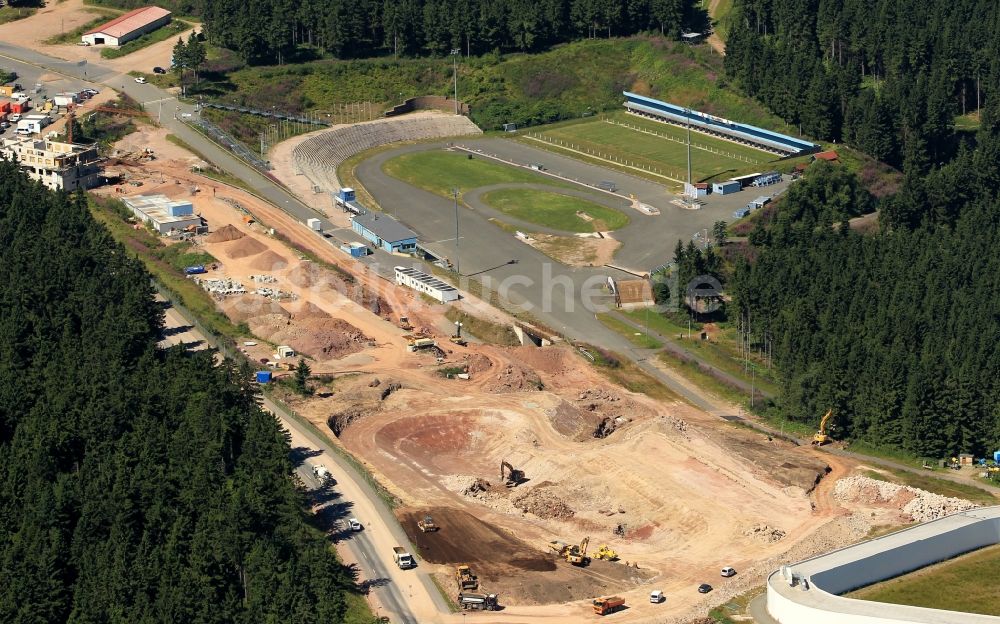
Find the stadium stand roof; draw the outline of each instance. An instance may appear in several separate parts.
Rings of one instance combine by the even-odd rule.
[[[692,129],[755,146],[759,148],[788,155],[798,155],[817,151],[820,146],[807,141],[747,124],[743,124],[626,91],[622,93],[626,98],[624,105],[628,110],[684,126],[690,125]]]

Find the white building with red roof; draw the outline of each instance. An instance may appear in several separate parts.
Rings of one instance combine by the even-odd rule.
[[[89,31],[82,36],[82,41],[91,45],[104,45],[119,46],[168,24],[171,20],[171,12],[157,6],[141,7],[126,13],[96,28]]]

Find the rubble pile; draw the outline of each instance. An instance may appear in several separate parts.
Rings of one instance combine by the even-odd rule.
[[[778,529],[765,524],[753,526],[744,530],[742,535],[766,543],[774,543],[779,541],[784,538],[786,534],[784,530]]]
[[[487,388],[488,391],[496,394],[524,391],[535,391],[542,390],[544,386],[540,378],[532,371],[513,364],[508,364],[502,368],[495,378]]]
[[[576,512],[544,485],[540,485],[518,495],[512,499],[514,506],[524,512],[546,519],[565,519],[572,518]]]
[[[944,496],[916,488],[875,479],[860,475],[853,475],[837,482],[834,491],[835,497],[842,502],[889,506],[898,510],[915,522],[927,522],[954,513],[978,507],[968,500]]]

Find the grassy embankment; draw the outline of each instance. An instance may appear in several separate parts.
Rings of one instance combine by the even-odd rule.
[[[29,17],[35,14],[37,10],[36,8],[0,6],[0,25]]]
[[[42,42],[48,45],[71,44],[80,42],[83,34],[95,28],[120,15],[122,11],[99,8],[87,7],[83,10],[92,13],[96,16],[87,22],[73,29],[48,38]]]
[[[551,192],[527,189],[501,189],[484,194],[481,199],[487,204],[505,214],[517,219],[566,232],[582,232],[611,231],[628,225],[629,219],[623,212],[576,197]]]
[[[1000,568],[1000,545],[993,545],[920,570],[849,593],[847,597],[896,604],[1000,616],[1000,601],[996,600],[1000,592],[1000,576],[994,572]]]

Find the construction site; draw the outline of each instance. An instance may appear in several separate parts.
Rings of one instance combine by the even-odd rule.
[[[144,146],[157,151],[156,169],[124,159],[116,166],[143,187],[125,190],[189,201],[211,230],[189,240],[217,260],[196,277],[233,323],[244,323],[254,337],[241,347],[251,359],[281,370],[306,357],[321,390],[309,397],[283,396],[292,408],[356,457],[397,503],[394,513],[419,555],[419,563],[459,607],[524,615],[557,606],[570,622],[593,615],[595,597],[620,595],[630,608],[619,617],[634,621],[682,621],[763,584],[766,575],[780,564],[862,539],[874,525],[909,522],[964,508],[964,502],[889,491],[853,476],[854,462],[761,434],[679,401],[658,401],[613,385],[576,350],[561,342],[545,348],[490,346],[467,334],[459,339],[446,314],[451,307],[501,323],[511,320],[471,296],[448,304],[437,303],[354,266],[348,256],[279,209],[242,190],[197,175],[198,159],[166,141],[162,131],[145,126],[116,146],[124,155]],[[707,581],[718,585],[712,594],[699,594],[695,588]],[[654,588],[670,598],[653,605],[647,597]],[[720,580],[719,569],[732,566],[740,574]]]

